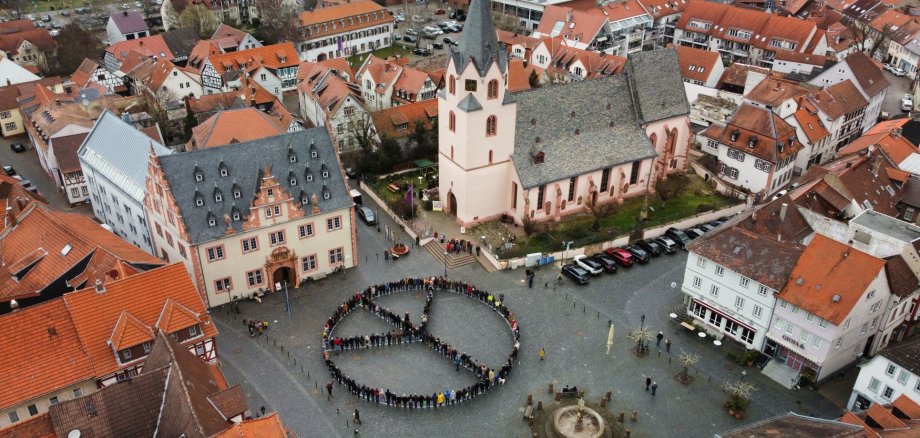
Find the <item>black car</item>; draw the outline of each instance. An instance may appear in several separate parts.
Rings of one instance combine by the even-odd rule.
[[[434,42],[436,43],[432,43],[431,46],[434,49],[439,49],[437,50],[444,49],[444,45],[441,43]]]
[[[359,176],[358,175],[357,171],[350,167],[345,169],[345,173],[348,178],[351,179],[355,179]]]
[[[690,243],[691,239],[684,231],[673,227],[668,229],[665,233],[665,235],[673,240],[680,248],[684,249],[688,243]]]
[[[591,259],[600,264],[606,273],[616,273],[617,269],[617,265],[615,261],[611,257],[603,253],[599,253],[592,256],[591,255]]]
[[[16,175],[16,171],[12,166],[8,165],[4,165],[3,168],[3,172],[8,176],[12,176]]]
[[[414,49],[412,53],[419,56],[429,56],[433,53],[429,50],[424,48],[416,48],[418,49]]]
[[[408,43],[414,43],[417,41],[416,37],[414,37],[410,35],[406,35],[402,37],[402,41]]]
[[[664,248],[657,242],[653,240],[641,240],[635,243],[635,245],[644,250],[653,256],[659,256],[663,251],[664,253]]]
[[[669,237],[664,236],[656,238],[650,240],[658,244],[662,247],[664,253],[668,254],[672,254],[676,253],[678,246],[674,240]]]
[[[444,43],[453,46],[457,46],[459,43],[455,40],[454,39],[449,37],[445,37],[443,40]]]
[[[638,246],[636,245],[630,245],[623,248],[633,255],[637,262],[643,264],[648,263],[650,259],[650,254]]]
[[[17,153],[20,153],[25,151],[26,149],[24,145],[20,143],[14,143],[10,145],[11,150]]]
[[[587,284],[589,281],[589,273],[584,269],[579,266],[572,264],[567,264],[562,267],[562,273],[574,281],[579,284]]]
[[[356,206],[357,214],[365,223],[369,225],[373,225],[377,223],[377,219],[373,210],[366,206],[362,206],[358,205],[360,206]]]
[[[703,233],[708,233],[716,228],[716,226],[706,223],[702,224],[697,227],[705,232]]]

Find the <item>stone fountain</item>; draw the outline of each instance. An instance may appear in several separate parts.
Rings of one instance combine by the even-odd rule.
[[[561,407],[554,413],[553,424],[556,434],[559,436],[567,438],[598,438],[604,436],[605,430],[605,424],[604,420],[599,413],[590,408],[586,407],[583,399],[579,399],[577,405],[572,405]]]

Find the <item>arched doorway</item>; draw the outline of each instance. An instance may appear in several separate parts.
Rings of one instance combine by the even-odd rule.
[[[317,61],[323,61],[327,59],[327,55],[324,53],[322,53],[317,56]]]
[[[288,287],[292,288],[295,287],[293,270],[289,267],[285,266],[281,266],[274,271],[272,275],[272,288],[275,288],[275,284],[281,283],[283,288],[284,281],[288,283]]]
[[[456,216],[457,212],[457,201],[455,196],[453,192],[451,191],[448,196],[448,211]]]

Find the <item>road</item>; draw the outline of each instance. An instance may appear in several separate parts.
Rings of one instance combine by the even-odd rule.
[[[64,194],[57,189],[51,179],[41,166],[36,152],[32,149],[28,137],[24,134],[13,138],[0,138],[0,164],[5,165],[11,165],[23,179],[29,179],[41,194],[46,197],[51,207],[57,210],[78,213],[92,216],[92,211],[89,205],[70,206]],[[9,146],[13,143],[20,143],[27,145],[28,149],[21,153],[14,153]]]
[[[901,110],[901,99],[905,94],[910,93],[910,89],[912,81],[909,77],[899,77],[895,76],[889,72],[883,71],[886,78],[891,84],[886,93],[882,106],[882,111],[887,113],[893,118],[907,113]]]

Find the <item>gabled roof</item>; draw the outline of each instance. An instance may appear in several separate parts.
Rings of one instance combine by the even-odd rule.
[[[914,336],[899,343],[891,344],[877,354],[882,356],[890,360],[914,374],[920,376],[920,337]]]
[[[836,119],[845,115],[856,111],[868,105],[868,102],[856,87],[849,79],[830,86],[821,91],[810,93],[808,98],[815,106],[833,119]]]
[[[117,115],[109,111],[103,111],[77,153],[81,161],[110,180],[138,201],[143,201],[146,182],[148,158],[152,147],[156,155],[164,155],[172,153],[170,149],[157,142],[124,121]]]
[[[319,8],[308,11],[301,12],[298,17],[300,25],[307,39],[311,40],[339,34],[352,32],[369,27],[376,26],[394,21],[392,14],[383,7],[372,1],[366,0],[352,2],[334,6]],[[323,23],[329,23],[324,28]],[[334,27],[331,22],[336,23]]]
[[[65,173],[80,171],[80,164],[77,156],[77,152],[87,135],[87,133],[78,133],[78,134],[56,137],[53,142],[54,144],[54,154],[58,162],[59,171]]]
[[[253,438],[257,437],[274,438],[287,438],[289,435],[286,428],[281,421],[280,415],[276,413],[270,413],[260,418],[248,419],[240,423],[235,424],[228,429],[216,436],[215,438]]]
[[[292,42],[286,42],[277,44],[210,56],[208,60],[219,76],[228,71],[242,71],[241,64],[245,64],[247,69],[256,65],[260,65],[273,70],[289,67],[297,67],[300,59]]]
[[[25,40],[44,51],[49,51],[54,50],[57,46],[47,29],[32,28],[20,32],[0,34],[0,50],[14,55],[18,54],[18,50]]]
[[[38,205],[17,217],[17,224],[9,229],[0,242],[0,261],[5,268],[0,270],[0,300],[7,301],[12,299],[37,298],[40,293],[51,287],[57,293],[82,287],[84,282],[90,285],[97,279],[105,282],[112,281],[112,275],[122,275],[117,268],[121,263],[127,263],[130,269],[161,264],[159,259],[150,255],[103,228],[84,215],[52,211],[43,205]],[[9,268],[36,250],[41,249],[45,255],[32,261],[15,272]]]
[[[122,311],[116,323],[108,342],[116,352],[117,351],[142,344],[144,342],[152,341],[154,337],[151,327],[143,323],[126,311]]]
[[[784,50],[771,45],[774,39],[796,43],[793,51],[804,52],[809,47],[818,30],[816,24],[809,21],[772,14],[761,10],[726,4],[709,2],[688,2],[685,10],[676,24],[676,28],[709,35],[720,39],[747,44],[766,50],[777,51]],[[752,35],[746,39],[730,35],[730,29],[748,30]],[[695,23],[705,24],[709,28],[693,27]]]
[[[548,68],[554,68],[565,69],[567,74],[572,64],[577,61],[581,62],[585,75],[585,79],[594,79],[620,73],[625,69],[627,62],[627,58],[619,56],[605,54],[564,45],[558,45],[552,53],[552,60],[551,64]]]
[[[211,39],[226,38],[231,39],[237,46],[247,37],[248,33],[223,23],[221,23],[217,28],[214,33],[211,37]]]
[[[553,37],[559,36],[571,41],[577,41],[588,45],[604,28],[608,21],[604,15],[598,11],[587,11],[575,9],[565,4],[546,5],[542,17],[536,31],[542,35]]]
[[[422,122],[427,129],[432,126],[431,118],[437,119],[438,113],[438,103],[437,99],[431,99],[397,106],[371,113],[378,134],[392,138],[400,138],[412,135],[415,131],[416,122]]]
[[[192,129],[192,137],[189,141],[187,150],[191,150],[221,146],[233,143],[244,142],[279,135],[287,132],[287,127],[257,108],[246,107],[237,109],[231,109],[220,111]]]
[[[657,19],[663,17],[683,13],[689,1],[673,0],[638,0],[651,16]]]
[[[884,430],[894,429],[892,430],[906,429],[907,425],[902,421],[896,417],[888,410],[878,403],[873,403],[865,413],[868,419],[878,427]]]
[[[920,279],[907,262],[902,255],[899,254],[886,259],[886,275],[891,293],[903,299],[909,297],[920,288]]]
[[[201,40],[196,43],[189,55],[188,66],[200,71],[204,66],[205,61],[212,55],[218,55],[223,53],[220,47],[212,40]]]
[[[866,438],[861,426],[856,426],[839,421],[810,417],[790,412],[739,427],[716,435],[719,438],[760,438],[773,437],[796,438],[812,438],[816,437],[829,438]]]
[[[811,103],[804,99],[797,99],[799,103],[799,107],[793,115],[802,131],[804,132],[810,143],[814,144],[830,135],[829,131],[825,127],[817,113],[817,111]]]
[[[171,61],[176,57],[174,55],[161,34],[135,39],[118,42],[106,48],[106,51],[112,54],[118,62],[122,61],[132,52],[134,52],[148,58],[164,58]]]
[[[880,69],[873,60],[861,51],[857,50],[845,57],[844,62],[847,64],[855,77],[861,89],[869,96],[874,96],[888,88],[890,84]]]
[[[168,298],[184,306],[201,315],[205,315],[206,310],[205,305],[192,282],[183,264],[177,263],[127,277],[104,285],[104,292],[100,293],[93,287],[64,295],[64,300],[73,320],[82,344],[92,359],[95,375],[99,378],[112,374],[120,367],[108,342],[123,312],[128,312],[141,323],[147,326],[154,326],[159,319]],[[212,338],[218,333],[209,316],[202,316],[203,322],[200,327],[203,338]]]
[[[507,83],[506,87],[507,91],[513,93],[527,90],[532,88],[530,80],[532,75],[536,75],[539,80],[544,74],[544,70],[533,64],[529,64],[520,59],[511,58],[508,66]]]
[[[206,397],[214,409],[226,420],[241,415],[247,410],[246,399],[241,386],[238,384]]]
[[[0,234],[16,224],[20,215],[30,210],[33,203],[38,203],[47,204],[47,200],[43,197],[29,192],[18,180],[0,173]]]
[[[136,11],[121,11],[110,15],[109,20],[113,22],[122,34],[132,34],[137,32],[148,31],[149,27],[145,21],[142,14]]]
[[[896,410],[895,414],[902,418],[906,417],[911,420],[920,420],[920,404],[903,394],[902,394],[892,402],[892,407]]]
[[[281,190],[291,198],[293,208],[302,210],[305,216],[313,215],[310,198],[317,196],[317,208],[324,213],[352,207],[353,201],[348,192],[335,149],[325,128],[313,128],[307,130],[213,148],[202,149],[159,157],[159,163],[177,205],[191,244],[195,245],[212,240],[225,238],[229,229],[240,232],[251,213],[251,201],[260,188],[263,178],[267,178],[266,169],[276,178]],[[212,195],[215,188],[225,194],[219,203]],[[240,212],[240,220],[232,220],[231,212],[236,209]],[[228,169],[227,177],[220,176],[221,162]],[[234,185],[241,193],[241,199],[233,199]],[[199,182],[195,179],[196,168],[201,173],[203,181]],[[295,163],[290,162],[289,150],[297,156]],[[203,206],[196,205],[197,196],[203,197]],[[216,219],[215,227],[209,225],[208,217]],[[328,172],[328,178],[323,178],[321,172],[324,167]],[[307,171],[313,176],[313,181],[307,181]],[[297,181],[291,186],[291,174]],[[324,193],[329,193],[329,199],[325,199]],[[318,157],[311,157],[314,150]]]
[[[201,316],[185,306],[169,298],[168,298],[155,325],[158,329],[168,333],[172,333],[176,331],[190,327],[201,322]]]
[[[867,438],[880,438],[880,435],[876,432],[861,418],[853,413],[854,412],[847,411],[839,421],[861,427],[864,434],[863,436]]]
[[[96,62],[88,58],[84,58],[80,65],[71,76],[71,80],[77,87],[85,87],[89,82],[93,80],[96,71],[100,65]]]
[[[642,125],[669,118],[689,115],[690,109],[685,93],[675,93],[671,91],[684,89],[676,50],[672,48],[649,51],[636,52],[630,55],[626,67],[626,76],[629,82],[630,90],[638,122]]]
[[[682,77],[691,80],[706,82],[716,69],[716,65],[722,65],[722,60],[718,52],[700,49],[687,46],[677,46],[676,48]]]
[[[841,325],[866,292],[868,287],[884,267],[885,261],[816,233],[798,261],[790,276],[789,281],[778,295],[778,297],[809,312],[813,313],[835,325]]]
[[[81,344],[73,322],[62,299],[56,299],[0,316],[0,330],[3,334],[0,338],[0,373],[10,377],[5,379],[5,384],[0,386],[0,410],[5,408],[79,382],[93,379],[94,373],[90,357]]]
[[[180,62],[188,59],[191,52],[199,40],[197,32],[194,28],[190,27],[189,28],[175,29],[160,33],[167,46],[173,54],[173,61]]]
[[[796,139],[795,128],[772,111],[764,108],[745,103],[743,103],[725,126],[714,124],[705,130],[701,135],[715,140],[730,147],[744,152],[773,163],[777,163],[783,159],[792,156],[804,147]]]
[[[744,97],[750,101],[777,108],[785,101],[805,94],[814,90],[814,87],[807,87],[796,81],[785,79],[772,75],[766,77],[747,93]]]
[[[887,215],[897,215],[897,205],[902,197],[903,189],[892,182],[885,170],[893,166],[878,157],[852,155],[821,165],[812,166],[801,178],[801,182],[812,181],[820,178],[810,190],[802,191],[802,196],[796,197],[796,203],[819,214],[831,217],[836,217],[841,214],[851,202],[859,204],[861,208],[866,208],[864,204],[868,202],[875,211]],[[830,202],[830,206],[822,204]]]

